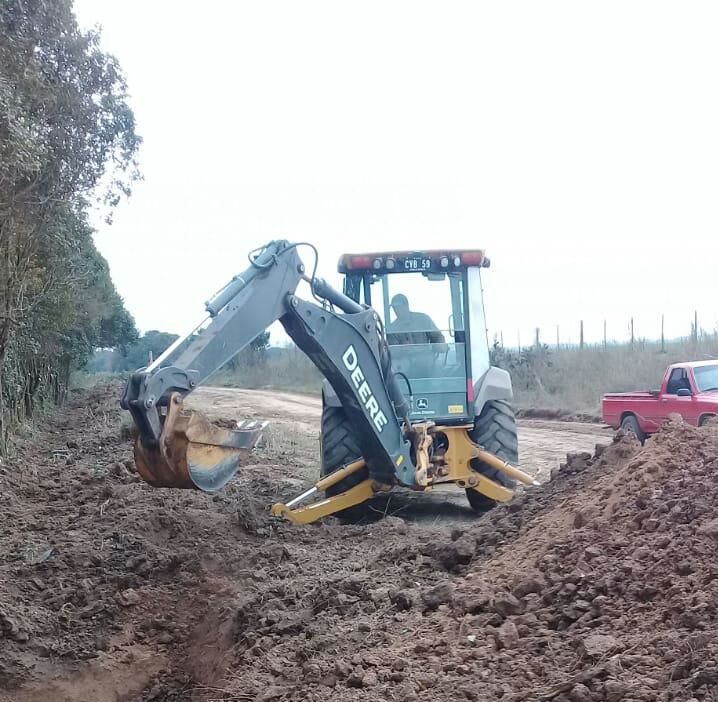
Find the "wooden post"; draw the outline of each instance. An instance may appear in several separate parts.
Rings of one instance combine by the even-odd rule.
[[[665,337],[664,328],[665,316],[663,313],[661,316],[661,353],[664,354],[666,353],[665,344]]]
[[[540,347],[540,328],[537,327],[535,331],[535,342],[537,351]]]
[[[634,348],[635,341],[634,324],[634,320],[633,316],[630,320],[630,342],[631,348]]]
[[[556,347],[557,351],[560,350],[560,334],[559,325],[557,325],[556,328]]]
[[[604,352],[607,348],[607,324],[606,320],[604,320],[603,325],[603,344]]]
[[[582,350],[584,347],[584,321],[580,319],[580,340],[579,345]]]
[[[504,342],[503,331],[501,331],[500,334],[500,343],[502,349],[504,346]]]
[[[518,333],[518,351],[520,354],[521,350],[521,341],[520,330]]]
[[[698,344],[698,320],[697,309],[694,313],[693,334],[693,343],[696,348]]]

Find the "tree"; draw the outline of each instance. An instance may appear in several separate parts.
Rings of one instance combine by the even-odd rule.
[[[66,385],[69,367],[86,359],[94,346],[101,343],[126,344],[136,337],[134,323],[112,285],[107,265],[95,248],[85,214],[91,203],[103,202],[108,217],[120,197],[129,194],[132,181],[138,177],[135,154],[140,142],[126,97],[126,86],[116,59],[100,50],[98,32],[81,32],[76,24],[70,0],[4,0],[0,5],[0,447],[2,451],[9,425],[21,412],[29,413],[35,401],[49,394],[58,399]]]
[[[118,371],[132,371],[150,364],[150,359],[155,359],[160,355],[177,339],[177,335],[156,330],[150,330],[143,335],[133,344],[127,348],[127,354],[119,359],[114,369]]]
[[[229,370],[236,370],[242,366],[256,366],[262,364],[266,358],[266,353],[269,346],[270,333],[268,330],[261,333],[251,341],[249,345],[231,359],[224,367]]]

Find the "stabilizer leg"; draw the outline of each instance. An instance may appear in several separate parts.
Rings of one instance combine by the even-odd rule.
[[[311,523],[323,517],[331,515],[366,501],[372,497],[376,492],[390,489],[390,486],[383,486],[370,479],[366,479],[357,485],[339,494],[302,507],[298,506],[304,500],[340,482],[350,475],[365,467],[366,463],[362,458],[334,472],[317,482],[314,487],[285,504],[275,504],[271,509],[271,514],[278,517],[282,517],[296,524],[306,524]]]

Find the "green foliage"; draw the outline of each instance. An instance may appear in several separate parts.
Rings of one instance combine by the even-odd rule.
[[[491,353],[492,363],[511,372],[516,406],[522,409],[533,408],[552,410],[572,414],[600,415],[600,400],[604,393],[651,389],[659,386],[666,368],[671,363],[689,360],[718,359],[718,333],[704,334],[698,338],[666,341],[662,352],[661,343],[643,339],[631,344],[586,345],[583,349],[576,346],[550,350],[546,347],[525,349],[520,352],[502,347],[495,343]]]
[[[219,372],[228,371],[234,372],[247,367],[255,368],[264,366],[266,362],[268,347],[269,349],[270,331],[264,331],[251,341],[249,345],[227,362],[223,368],[219,369]]]
[[[140,337],[123,346],[116,341],[95,350],[84,370],[91,373],[123,373],[147,366],[151,359],[155,359],[160,355],[177,339],[177,335],[155,330],[150,330]],[[265,331],[259,335],[241,352],[227,363],[219,372],[227,371],[234,372],[246,367],[259,368],[264,366],[269,345],[270,331]],[[173,355],[180,353],[187,341]]]
[[[547,345],[534,346],[517,351],[505,348],[496,340],[490,351],[491,364],[508,371],[511,375],[514,389],[520,388],[527,389],[534,387],[542,387],[541,377],[552,365],[551,351]]]
[[[228,364],[211,379],[212,384],[223,386],[250,388],[266,388],[287,390],[304,393],[316,394],[321,391],[322,375],[306,355],[293,344],[282,347],[269,347],[264,350],[261,362],[242,362],[232,365]],[[244,353],[250,351],[246,348]]]
[[[85,214],[91,202],[104,202],[107,214],[122,195],[126,195],[137,173],[134,157],[139,141],[134,129],[134,118],[126,100],[126,87],[116,59],[100,50],[97,33],[78,30],[70,0],[24,0],[0,2],[0,452],[3,448],[10,428],[46,399],[62,399],[71,368],[83,364],[98,345],[126,346],[137,338],[134,323],[113,286],[106,263],[95,248]]]
[[[132,371],[150,364],[150,362],[160,355],[177,339],[178,335],[154,330],[150,330],[140,337],[135,343],[128,347],[126,355],[120,354],[116,366],[111,370],[118,371]]]

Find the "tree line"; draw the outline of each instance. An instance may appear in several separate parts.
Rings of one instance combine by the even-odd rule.
[[[139,173],[135,158],[140,141],[128,102],[126,84],[117,60],[100,49],[98,32],[79,30],[70,0],[6,0],[0,4],[0,451],[5,450],[11,429],[47,400],[60,401],[65,393],[71,368],[83,365],[97,347],[131,344],[138,336],[134,323],[112,283],[107,263],[95,248],[87,214],[97,206],[109,217],[115,205],[128,194]]]

